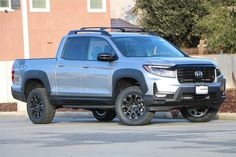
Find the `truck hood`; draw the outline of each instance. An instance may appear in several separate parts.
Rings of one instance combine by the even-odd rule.
[[[152,58],[144,58],[141,60],[146,62],[146,64],[157,65],[170,66],[181,65],[185,65],[189,64],[194,65],[207,65],[205,64],[210,65],[208,64],[212,65],[217,66],[217,63],[211,60],[199,58],[183,57],[178,58],[168,57],[156,57]],[[136,61],[140,59],[142,59],[140,58],[138,59],[136,59]]]

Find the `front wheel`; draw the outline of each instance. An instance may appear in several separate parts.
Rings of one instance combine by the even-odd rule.
[[[207,122],[213,119],[217,113],[218,112],[218,108],[214,108],[206,106],[207,107],[187,107],[180,109],[181,115],[182,113],[183,117],[192,122]]]
[[[93,110],[92,112],[95,118],[100,121],[112,121],[116,116],[116,112],[113,110],[95,109],[97,110]]]
[[[144,125],[150,123],[150,122],[154,116],[154,114],[156,113],[147,111],[145,105],[143,101],[143,95],[141,90],[140,87],[136,86],[131,86],[121,91],[117,98],[116,103],[116,112],[121,122],[127,125]]]

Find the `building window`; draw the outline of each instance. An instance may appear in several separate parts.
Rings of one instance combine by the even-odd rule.
[[[0,0],[0,11],[3,11],[8,10],[6,11],[11,10],[11,0]]]
[[[87,0],[88,12],[106,12],[106,0]]]
[[[30,11],[33,12],[50,12],[50,0],[30,0]]]

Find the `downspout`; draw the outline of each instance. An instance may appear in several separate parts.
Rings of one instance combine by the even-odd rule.
[[[21,0],[22,4],[21,3],[22,9],[22,16],[23,32],[23,44],[24,54],[24,58],[27,59],[30,57],[29,48],[29,36],[28,21],[27,6],[27,0]]]

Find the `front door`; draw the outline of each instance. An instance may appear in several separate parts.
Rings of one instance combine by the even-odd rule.
[[[86,61],[83,61],[82,64],[83,64],[82,68],[80,72],[81,72],[81,95],[85,96],[94,97],[112,97],[112,75],[115,69],[116,63],[117,65],[116,61],[112,62],[105,62],[99,61],[98,62],[97,57],[99,53],[111,53],[115,55],[113,48],[111,46],[108,42],[108,41],[103,38],[95,37],[90,37],[90,41],[89,41],[87,57]]]

